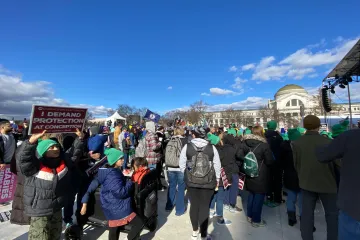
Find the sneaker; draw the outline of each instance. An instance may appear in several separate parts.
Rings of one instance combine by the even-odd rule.
[[[217,224],[220,225],[231,225],[232,222],[229,220],[227,220],[223,218],[222,219],[218,219]]]
[[[242,209],[235,206],[235,207],[230,206],[229,209],[230,212],[233,213],[238,213],[242,212]]]
[[[218,216],[216,213],[217,212],[210,212],[209,218],[211,219]]]
[[[252,218],[248,217],[247,216],[247,221],[250,223],[252,223]]]
[[[260,223],[256,223],[252,222],[252,226],[255,228],[264,227],[267,225],[265,221],[263,220],[262,219]]]
[[[229,210],[230,206],[229,205],[225,205],[225,203],[223,207],[225,210]]]
[[[199,232],[197,231],[193,231],[191,238],[193,240],[198,240],[198,238]]]
[[[72,223],[67,223],[65,229],[71,228],[70,227],[74,224]]]

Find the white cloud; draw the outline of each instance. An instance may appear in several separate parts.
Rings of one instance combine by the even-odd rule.
[[[213,95],[239,95],[240,93],[232,91],[232,90],[217,88],[210,88],[210,93]]]
[[[208,93],[201,93],[201,96],[210,96],[210,94]]]
[[[231,72],[235,72],[239,69],[235,66],[231,66],[228,71]]]
[[[314,73],[315,71],[315,69],[311,68],[304,68],[302,69],[292,69],[288,71],[287,76],[294,79],[299,80],[301,79],[306,75],[310,73]]]
[[[172,90],[173,88],[174,87],[170,86],[166,89],[168,90]]]
[[[248,64],[244,65],[241,67],[242,71],[245,71],[250,70],[255,68],[255,64],[253,63]]]
[[[236,79],[235,77],[234,84],[231,85],[232,88],[237,90],[237,92],[241,93],[245,92],[244,91],[243,87],[244,89],[243,83],[245,83],[249,80],[243,79],[242,79],[239,77],[237,77]]]
[[[260,81],[279,80],[283,80],[284,78],[299,79],[306,77],[317,77],[316,72],[316,68],[322,66],[329,67],[339,62],[354,45],[359,38],[349,39],[338,38],[336,41],[337,45],[330,49],[324,49],[313,52],[314,48],[323,48],[326,43],[325,39],[321,40],[320,43],[314,44],[298,50],[283,59],[279,62],[275,62],[275,57],[273,56],[264,57],[260,61],[253,69],[252,80]]]
[[[31,110],[32,104],[40,104],[53,105],[70,106],[85,107],[96,116],[106,115],[108,110],[111,109],[103,106],[96,106],[81,104],[76,105],[68,103],[66,100],[55,97],[54,89],[51,88],[51,83],[44,81],[36,81],[26,82],[19,76],[15,76],[11,75],[10,71],[3,68],[1,68],[0,73],[0,113],[17,118],[29,117]]]
[[[209,111],[222,111],[230,108],[238,110],[241,109],[254,109],[265,105],[268,103],[268,99],[263,98],[259,97],[249,97],[246,99],[241,101],[228,104],[220,104],[209,106],[210,107],[206,110]]]

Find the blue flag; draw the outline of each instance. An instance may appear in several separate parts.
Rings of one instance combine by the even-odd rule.
[[[148,109],[147,109],[146,113],[144,117],[144,119],[146,119],[156,122],[154,123],[158,123],[160,119],[160,115],[153,112]]]

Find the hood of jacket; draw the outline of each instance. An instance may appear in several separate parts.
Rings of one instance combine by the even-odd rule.
[[[194,138],[196,139],[192,139],[191,141],[196,147],[200,148],[204,147],[210,143],[207,141],[207,140],[199,138]]]
[[[271,130],[267,130],[265,134],[266,139],[267,138],[270,138],[278,136],[280,136],[280,135],[277,131]]]
[[[236,144],[236,140],[234,136],[230,135],[226,135],[225,137],[224,135],[223,142],[225,144],[229,144],[227,145],[235,146]]]
[[[267,140],[264,138],[260,136],[252,134],[247,135],[243,136],[243,140],[246,144],[248,146],[251,148],[256,147],[258,144],[263,143],[267,143]]]

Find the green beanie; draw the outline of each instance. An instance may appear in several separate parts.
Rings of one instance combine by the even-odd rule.
[[[235,138],[236,134],[236,130],[234,128],[230,128],[227,132],[229,134],[234,136]]]
[[[46,152],[51,146],[57,145],[59,144],[55,141],[50,139],[46,139],[46,140],[39,141],[36,149],[38,154],[39,154],[40,157],[44,157],[43,156]]]
[[[301,133],[300,132],[297,128],[292,128],[294,129],[288,129],[288,137],[290,141],[294,141],[300,138],[301,137]]]
[[[326,135],[329,139],[333,139],[332,134],[331,132],[323,131],[322,132],[321,130],[320,135],[324,136],[322,135]]]
[[[305,128],[298,127],[297,129],[300,133],[301,135],[305,134],[306,130]]]
[[[285,133],[281,134],[281,135],[284,141],[288,141],[289,140],[288,133]]]
[[[245,136],[246,135],[252,134],[252,131],[248,128],[246,128],[245,132]]]
[[[239,129],[237,133],[237,136],[242,136],[244,131],[243,129]]]
[[[211,135],[208,134],[208,140],[212,145],[217,145],[219,143],[220,139],[219,137],[213,134],[209,134]]]
[[[277,122],[273,120],[268,122],[267,121],[267,126],[268,130],[276,130],[277,128]]]
[[[106,152],[104,152],[107,157],[108,163],[108,164],[112,166],[113,165],[120,159],[124,157],[124,153],[121,151],[114,148],[109,148],[104,151]]]

